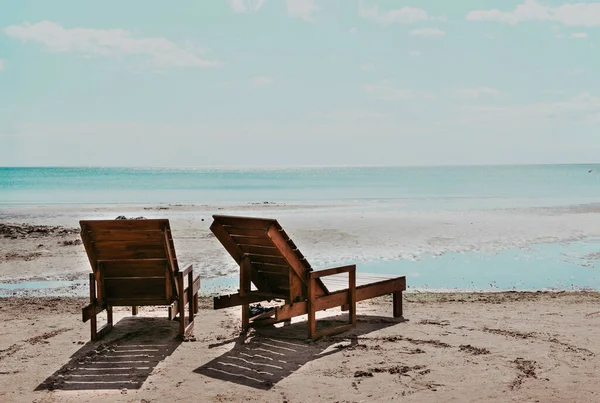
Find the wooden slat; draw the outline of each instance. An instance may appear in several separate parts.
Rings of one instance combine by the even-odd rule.
[[[308,303],[305,301],[296,302],[291,304],[287,304],[280,307],[276,308],[276,313],[275,313],[277,321],[281,321],[293,318],[294,317],[302,315],[307,314],[308,310]]]
[[[166,264],[167,264],[166,260],[132,260],[134,261],[122,262],[117,261],[107,262],[102,264],[105,279],[113,277],[158,277],[160,276],[165,277],[167,268]]]
[[[214,297],[213,301],[214,305],[214,309],[221,309],[241,305],[245,303],[252,303],[276,299],[285,299],[286,295],[274,294],[268,294],[260,292],[256,292],[250,291],[247,295],[243,297],[238,293],[230,295],[226,295],[217,297]]]
[[[252,265],[253,269],[258,270],[270,271],[272,272],[289,273],[290,269],[291,268],[287,265],[282,265],[265,263],[257,262],[252,262]]]
[[[245,253],[261,255],[266,256],[281,256],[280,252],[277,248],[273,247],[247,245],[238,244],[238,247]]]
[[[138,259],[161,258],[165,258],[166,256],[165,249],[162,240],[150,240],[145,242],[131,241],[103,241],[95,242],[92,244],[97,260],[112,259]]]
[[[267,230],[265,229],[257,229],[241,227],[231,226],[217,224],[222,226],[225,231],[229,234],[233,236],[245,236],[252,237],[265,238]]]
[[[252,217],[231,216],[217,215],[213,215],[213,219],[217,221],[223,225],[229,225],[233,226],[260,229],[268,229],[277,220],[271,219]]]
[[[152,306],[169,305],[170,303],[166,303],[164,298],[150,297],[137,297],[135,298],[111,298],[106,301],[108,305],[115,306]]]
[[[164,219],[145,219],[143,220],[84,220],[80,221],[80,225],[87,225],[91,231],[122,230],[127,230],[134,229],[140,231],[144,231],[151,230],[160,231],[168,220]]]
[[[239,245],[250,245],[259,246],[274,247],[270,239],[265,235],[264,237],[260,237],[238,236],[232,236],[233,240]]]
[[[306,285],[307,283],[307,274],[309,270],[311,270],[305,259],[302,259],[296,252],[287,242],[284,236],[276,227],[271,227],[268,232],[268,235],[284,257],[286,261],[293,270],[296,276]],[[315,292],[316,296],[327,295],[328,291],[322,282],[318,279],[316,279],[316,287]]]
[[[287,265],[287,264],[286,260],[282,257],[267,256],[261,255],[250,254],[250,258],[252,262],[265,263],[283,265]]]
[[[107,299],[118,298],[137,298],[144,297],[153,298],[158,298],[162,297],[163,302],[166,302],[165,285],[165,278],[122,278],[118,279],[112,278],[105,278],[104,282],[105,288],[105,296]]]
[[[162,231],[148,230],[139,231],[132,228],[128,230],[109,230],[89,231],[90,237],[93,241],[142,241],[156,239],[161,239],[162,235]]]
[[[210,229],[216,237],[221,243],[236,262],[240,264],[242,260],[244,254],[233,239],[230,237],[229,233],[225,230],[221,224],[215,221],[211,224]]]
[[[356,269],[356,265],[347,265],[349,266],[344,266],[327,269],[324,270],[314,271],[310,273],[311,278],[315,279],[320,277],[333,275],[343,273],[347,273],[351,271],[355,271]]]
[[[265,277],[273,276],[274,277],[281,277],[285,278],[285,281],[287,281],[289,274],[289,272],[276,272],[272,271],[258,270],[258,273]]]

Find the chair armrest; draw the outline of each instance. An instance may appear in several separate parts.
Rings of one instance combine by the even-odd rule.
[[[182,276],[186,276],[187,275],[193,271],[193,266],[192,264],[188,264],[184,269],[179,271],[178,274],[178,275]]]
[[[343,266],[322,270],[311,272],[309,272],[310,279],[315,279],[326,276],[344,273],[348,272],[348,273],[356,271],[356,265],[349,265],[347,266]]]

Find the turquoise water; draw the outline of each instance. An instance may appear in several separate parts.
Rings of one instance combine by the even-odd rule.
[[[212,169],[208,168],[186,169],[90,168],[0,168],[0,204],[25,204],[82,203],[105,204],[136,203],[204,203],[289,202],[371,202],[402,201],[404,208],[424,209],[446,208],[451,209],[572,204],[600,202],[600,165],[537,165],[532,166],[434,167],[329,168],[241,169]]]
[[[0,208],[60,204],[207,204],[220,205],[268,202],[310,204],[354,204],[356,209],[347,209],[350,219],[366,205],[374,205],[379,209],[415,211],[432,210],[457,210],[590,204],[600,202],[600,165],[539,165],[533,166],[442,167],[335,168],[233,169],[43,168],[0,168]],[[535,244],[526,249],[510,249],[491,254],[481,252],[445,253],[440,256],[421,255],[418,261],[404,260],[353,262],[340,261],[334,264],[358,263],[358,272],[407,275],[409,287],[419,289],[527,290],[538,289],[600,289],[600,240],[584,239],[579,242]],[[17,289],[63,288],[68,284],[30,282],[18,284],[0,284],[4,293]],[[203,292],[236,287],[237,278],[203,279]],[[311,259],[314,268],[320,268],[319,262]]]

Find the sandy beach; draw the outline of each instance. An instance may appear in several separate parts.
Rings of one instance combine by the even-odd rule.
[[[391,297],[358,303],[358,325],[353,331],[314,342],[306,341],[306,317],[296,318],[290,326],[262,328],[240,336],[240,309],[212,310],[212,302],[205,288],[195,328],[195,341],[178,342],[176,322],[167,321],[166,307],[143,307],[136,318],[126,308],[116,308],[114,330],[101,341],[89,342],[89,323],[81,323],[81,308],[87,303],[85,278],[91,270],[78,234],[78,219],[128,217],[169,217],[178,255],[181,262],[192,262],[204,280],[237,272],[234,263],[208,230],[214,206],[84,207],[75,210],[57,206],[40,209],[3,210],[1,223],[0,278],[4,284],[37,281],[76,280],[61,288],[4,290],[0,302],[0,402],[42,402],[117,401],[121,402],[204,401],[306,402],[437,401],[471,402],[488,401],[590,402],[600,400],[600,294],[595,292],[532,292],[434,293],[415,291],[405,293],[404,320],[392,318]],[[379,214],[376,210],[349,214],[347,206],[240,205],[224,210],[228,213],[277,217],[311,261],[322,267],[337,260],[394,257],[463,250],[523,246],[542,240],[559,242],[597,233],[595,206],[556,209],[444,212]],[[334,309],[320,313],[320,326],[346,320],[346,314]],[[509,226],[520,219],[519,229]]]
[[[181,342],[176,339],[176,323],[166,320],[166,308],[142,308],[138,317],[132,318],[127,309],[118,309],[115,316],[118,321],[113,331],[100,342],[89,343],[89,326],[80,322],[80,309],[86,300],[77,298],[4,298],[0,300],[0,400],[4,402],[65,402],[94,401],[136,402],[187,401],[218,402],[369,402],[373,401],[524,402],[591,402],[600,400],[600,365],[598,345],[600,338],[600,295],[596,293],[490,293],[486,294],[406,294],[405,321],[392,319],[391,300],[385,298],[359,304],[357,328],[350,332],[313,343],[306,342],[306,318],[299,317],[290,326],[253,331],[246,337],[239,335],[240,310],[212,311],[208,299],[202,300],[195,330],[196,342]],[[332,310],[324,313],[319,324],[329,325],[336,320],[345,320],[345,314]],[[135,365],[136,370],[118,371]]]

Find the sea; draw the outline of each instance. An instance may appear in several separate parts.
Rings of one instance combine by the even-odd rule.
[[[600,164],[571,164],[561,165],[398,167],[285,167],[179,168],[112,168],[80,167],[30,168],[0,167],[0,216],[22,208],[77,205],[133,205],[172,204],[229,206],[252,203],[287,203],[296,205],[347,206],[348,215],[364,210],[416,212],[422,216],[430,212],[496,211],[505,209],[583,208],[600,206]],[[583,233],[577,240],[566,242],[535,243],[526,248],[506,248],[491,253],[477,250],[420,255],[418,259],[371,259],[360,263],[361,270],[372,273],[418,273],[410,278],[413,289],[452,290],[543,290],[600,289],[600,238]],[[233,279],[211,279],[215,284]]]

